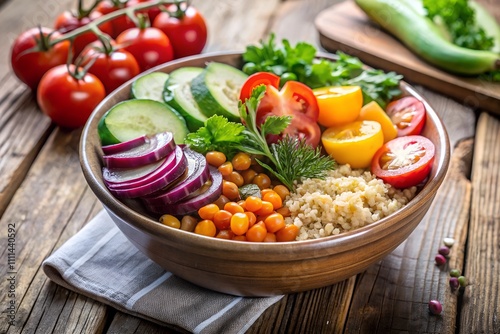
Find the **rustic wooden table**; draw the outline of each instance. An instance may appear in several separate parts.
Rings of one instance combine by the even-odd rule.
[[[460,103],[421,87],[417,87],[445,122],[454,149],[450,170],[429,212],[409,239],[388,256],[362,273],[335,285],[303,293],[288,295],[267,310],[248,331],[254,333],[335,333],[339,332],[384,333],[408,332],[435,333],[500,333],[500,327],[500,172],[500,119],[484,112],[472,110]],[[96,333],[165,333],[167,329],[143,320],[118,312],[112,308],[62,288],[47,279],[40,266],[43,260],[83,226],[102,208],[87,186],[80,169],[78,154],[79,131],[65,132],[56,127],[40,112],[30,91],[15,78],[9,67],[9,46],[20,32],[37,25],[51,26],[55,16],[62,10],[77,6],[74,0],[2,0],[0,4],[0,132],[0,277],[1,333]],[[314,19],[319,12],[335,4],[339,0],[264,0],[242,1],[224,0],[212,1],[192,0],[193,4],[204,14],[208,22],[210,36],[206,52],[218,50],[243,50],[245,45],[256,42],[274,31],[278,38],[287,38],[293,43],[302,40],[319,45]],[[471,284],[461,293],[449,291],[447,270],[436,267],[433,260],[437,250],[447,235],[456,239],[449,262],[449,268],[460,268]],[[440,299],[445,307],[441,316],[429,316],[426,303],[431,299]],[[8,324],[10,301],[15,303],[15,327]],[[7,236],[8,226],[15,226],[15,245],[9,245]],[[15,254],[14,275],[8,268],[8,258]],[[14,289],[15,297],[8,297],[9,289]],[[16,280],[13,286],[9,280],[13,274]]]

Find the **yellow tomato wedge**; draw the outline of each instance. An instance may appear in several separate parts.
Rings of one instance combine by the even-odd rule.
[[[328,128],[322,135],[322,144],[327,153],[340,164],[348,164],[353,168],[366,168],[370,166],[373,157],[377,151],[384,143],[384,138],[381,125],[375,121],[364,120],[366,121],[357,121],[344,125],[332,127]]]
[[[357,119],[363,103],[363,98],[361,88],[358,86],[332,86],[313,89],[314,94],[317,100],[319,109],[319,114],[318,123],[326,127],[335,126],[352,122]]]
[[[358,120],[368,120],[377,121],[382,127],[382,131],[384,135],[384,143],[396,138],[398,132],[396,127],[393,123],[391,119],[387,114],[380,106],[376,101],[372,101],[362,107],[359,115]]]

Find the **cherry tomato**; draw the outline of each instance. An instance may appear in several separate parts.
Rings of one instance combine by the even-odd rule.
[[[108,95],[110,93],[122,84],[131,79],[140,73],[140,69],[136,60],[132,54],[125,50],[111,50],[109,53],[101,48],[91,48],[83,52],[84,58],[83,66],[91,62],[92,64],[88,71],[90,73],[94,74],[103,84]],[[99,41],[97,45],[101,44]]]
[[[268,86],[279,87],[280,77],[273,73],[267,72],[259,72],[249,76],[246,80],[241,89],[239,99],[243,102],[251,96],[252,90],[256,87],[260,85],[264,85]]]
[[[191,6],[181,9],[182,5],[173,5],[168,7],[168,10],[158,14],[154,20],[152,26],[161,29],[170,39],[173,46],[175,59],[201,53],[207,41],[207,29],[205,20],[195,7]]]
[[[384,142],[394,139],[398,134],[397,128],[392,122],[391,118],[387,114],[380,106],[376,101],[372,101],[362,107],[359,115],[358,120],[368,120],[377,121],[382,126],[382,130],[384,135]]]
[[[344,124],[355,121],[359,115],[363,102],[363,98],[361,88],[358,86],[334,86],[318,88],[313,90],[315,96],[316,96],[319,108],[319,112],[318,123],[326,127],[329,127]]]
[[[340,164],[348,164],[353,168],[366,168],[370,166],[373,157],[377,151],[384,143],[384,138],[381,126],[378,122],[372,121],[357,121],[345,125],[328,128],[322,135],[321,139],[326,152]]]
[[[416,135],[420,134],[425,124],[426,117],[426,112],[424,104],[413,96],[409,96],[390,102],[387,107],[386,111],[392,121],[396,126],[398,131],[398,136]]]
[[[161,30],[151,27],[146,27],[144,28],[134,28],[128,29],[123,32],[116,38],[116,42],[133,55],[137,61],[141,70],[141,72],[158,65],[169,61],[173,59],[173,50],[169,39]]]
[[[435,146],[428,138],[418,135],[399,137],[386,143],[378,150],[373,159],[371,167],[372,173],[386,182],[397,188],[406,188],[420,184],[427,177],[431,170],[435,155]]]
[[[101,12],[93,11],[87,16],[80,17],[78,14],[73,13],[70,11],[65,11],[56,18],[54,26],[56,30],[62,33],[66,33],[88,24],[92,21],[102,16]],[[76,37],[73,42],[73,49],[74,55],[73,59],[76,59],[86,46],[99,38],[97,36],[94,32],[90,31],[82,34]],[[112,26],[110,22],[105,22],[98,27],[104,33],[110,35],[112,34]]]
[[[308,86],[296,81],[287,81],[281,90],[278,89],[279,77],[265,72],[259,72],[249,77],[242,87],[240,98],[246,98],[248,93],[255,87],[261,84],[266,84],[266,92],[259,104],[257,112],[257,124],[262,124],[267,116],[271,115],[282,116],[292,116],[291,122],[281,135],[287,135],[294,136],[305,139],[308,144],[315,148],[320,143],[321,131],[317,122],[319,111],[317,101],[312,90]],[[277,136],[273,137],[269,137],[268,141],[272,142],[277,141],[280,137]]]
[[[26,31],[19,35],[14,42],[11,49],[11,66],[16,76],[33,90],[37,87],[41,78],[49,69],[67,62],[70,44],[69,40],[58,43],[52,47],[48,46],[49,41],[59,37],[61,34],[43,26],[42,28],[33,28]],[[29,52],[27,50],[34,48],[35,46],[37,51]]]
[[[75,65],[70,65],[68,70],[68,66],[64,65],[58,65],[47,72],[41,79],[37,92],[37,101],[43,113],[49,116],[54,123],[64,128],[77,128],[83,126],[94,109],[105,97],[105,89],[103,85],[97,77],[90,73],[86,73],[81,79],[76,79],[69,71],[75,73]]]
[[[111,35],[114,39],[123,31],[136,26],[134,22],[129,19],[127,15],[123,15],[109,21],[112,27],[112,31]],[[124,1],[116,1],[106,0],[100,2],[95,9],[98,13],[99,12],[104,15],[111,13],[117,10],[125,8],[131,6],[128,4],[132,1],[122,2]]]
[[[156,6],[143,10],[141,10],[135,13],[140,13],[147,14],[150,23],[152,24],[154,21],[157,15],[161,13],[162,10],[161,10],[160,6]],[[138,4],[150,2],[150,0],[128,0],[127,3],[127,7],[132,7]]]

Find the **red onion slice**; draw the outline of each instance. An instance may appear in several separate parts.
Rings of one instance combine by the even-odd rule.
[[[111,193],[117,197],[124,198],[135,198],[145,196],[155,192],[170,185],[185,173],[187,166],[187,160],[182,149],[176,145],[175,152],[175,165],[169,168],[160,168],[154,173],[147,176],[148,183],[141,182],[133,184],[133,182],[120,184],[110,184],[108,187]]]
[[[168,214],[182,216],[196,212],[199,208],[215,201],[222,194],[222,183],[223,179],[221,174],[215,167],[209,166],[210,174],[212,183],[206,191],[199,195],[184,201],[166,205],[149,205],[145,203],[146,207],[151,211],[158,214]]]
[[[169,156],[173,156],[170,160],[172,165],[172,167],[175,162],[175,155],[172,151],[167,157],[149,164],[140,167],[130,168],[112,168],[102,167],[102,174],[105,184],[108,185],[114,183],[126,183],[133,182],[145,179],[145,177],[157,170],[161,166],[165,163]]]
[[[124,142],[103,146],[102,147],[103,153],[107,155],[115,154],[123,152],[137,147],[146,143],[147,139],[147,135],[144,135]]]
[[[184,152],[188,161],[188,173],[187,178],[165,192],[160,190],[160,194],[153,194],[142,199],[145,200],[144,201],[153,206],[165,205],[181,201],[182,200],[201,187],[209,180],[210,174],[207,162],[204,156],[201,154],[191,150],[185,146]]]
[[[165,132],[163,133],[159,133],[147,138],[145,143],[129,150],[114,154],[108,155],[104,155],[103,158],[104,164],[109,168],[130,168],[142,166],[162,159],[172,152],[176,146],[171,132]]]

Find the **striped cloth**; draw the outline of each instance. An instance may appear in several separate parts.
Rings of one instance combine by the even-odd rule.
[[[111,306],[119,310],[160,324],[194,333],[244,333],[267,308],[282,298],[282,296],[259,298],[245,298],[228,295],[201,288],[171,274],[150,260],[133,246],[116,226],[106,212],[102,211],[79,232],[51,255],[43,263],[43,269],[47,276],[57,284]]]

